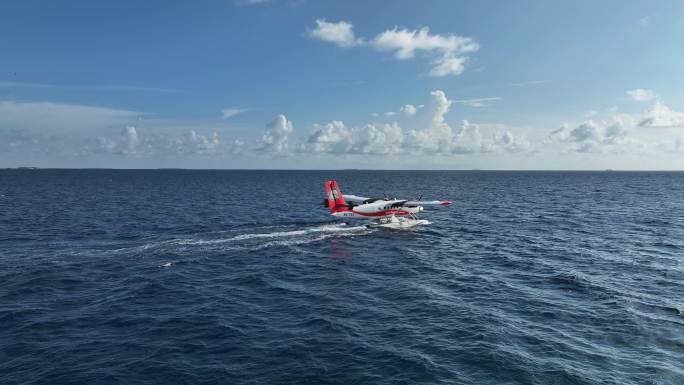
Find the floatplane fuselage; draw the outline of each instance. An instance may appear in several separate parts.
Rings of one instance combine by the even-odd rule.
[[[373,227],[406,228],[430,223],[426,220],[417,219],[416,214],[425,211],[423,206],[428,205],[450,206],[453,202],[448,200],[440,200],[430,201],[382,198],[369,198],[353,195],[343,195],[337,181],[331,180],[325,183],[326,199],[324,203],[329,209],[332,216],[345,219],[363,219],[370,220],[369,226]]]

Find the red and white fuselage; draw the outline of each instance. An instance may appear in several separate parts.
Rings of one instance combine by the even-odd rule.
[[[333,216],[347,219],[378,219],[392,217],[412,216],[421,212],[424,210],[423,205],[438,205],[447,206],[453,203],[447,200],[437,201],[415,201],[383,198],[379,199],[366,198],[353,195],[343,195],[337,182],[333,180],[325,182],[328,208]]]
[[[420,206],[406,207],[408,206],[393,207],[393,205],[400,204],[404,202],[400,200],[379,200],[374,202],[363,204],[349,208],[336,210],[331,212],[332,215],[337,217],[352,218],[367,218],[371,219],[375,218],[393,216],[405,216],[422,212],[424,207]]]

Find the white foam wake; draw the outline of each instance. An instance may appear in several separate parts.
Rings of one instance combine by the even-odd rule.
[[[183,247],[213,247],[246,249],[257,250],[270,247],[300,245],[320,241],[327,238],[334,237],[358,235],[373,232],[365,226],[348,226],[343,223],[321,225],[298,230],[277,231],[250,233],[239,234],[224,238],[183,238],[148,244],[140,247],[139,252],[150,252],[159,251],[170,248]]]
[[[344,224],[328,224],[300,230],[280,231],[261,233],[249,233],[236,235],[228,238],[212,239],[183,239],[175,240],[173,243],[180,245],[208,245],[228,243],[234,243],[251,240],[262,239],[293,238],[297,238],[313,234],[330,233],[334,234],[363,232],[369,230],[364,226],[347,226]]]

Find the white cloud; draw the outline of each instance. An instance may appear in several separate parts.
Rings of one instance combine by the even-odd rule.
[[[603,141],[603,127],[598,126],[594,121],[590,120],[583,123],[571,130],[567,138],[567,141],[578,142],[590,141],[599,142]]]
[[[113,155],[131,158],[141,158],[204,155],[218,156],[242,151],[245,143],[239,140],[220,141],[218,130],[223,128],[217,124],[212,127],[204,122],[195,123],[191,122],[153,119],[141,119],[147,115],[140,112],[99,107],[47,102],[28,102],[0,101],[0,151],[12,152],[15,157],[31,153],[39,154],[44,159],[50,156],[65,158],[76,156],[103,155]],[[206,135],[200,134],[201,129],[214,133]]]
[[[651,20],[650,16],[645,16],[641,18],[637,22],[639,26],[645,28],[649,26],[651,21]]]
[[[618,112],[617,108],[606,109],[613,114],[605,119],[586,120],[571,128],[566,124],[551,132],[542,144],[546,146],[561,145],[566,152],[639,154],[660,155],[664,153],[676,153],[678,140],[684,127],[684,112],[675,111],[671,109],[660,100],[655,100],[652,106],[642,113],[631,113]],[[659,130],[649,130],[645,128],[659,128]]]
[[[440,124],[444,122],[444,116],[449,110],[453,102],[447,98],[445,93],[441,90],[437,90],[430,93],[433,97],[433,102],[434,114],[432,120],[433,124]]]
[[[33,131],[42,129],[62,133],[77,130],[93,130],[94,128],[125,124],[145,114],[140,112],[102,107],[46,102],[30,102],[0,101],[0,126],[9,126],[17,128],[25,128]]]
[[[333,121],[323,125],[315,124],[313,132],[309,136],[307,140],[307,144],[314,153],[343,153],[351,150],[350,146],[354,143],[353,137],[354,133],[344,125],[343,121]]]
[[[259,5],[269,3],[272,1],[270,0],[234,0],[234,3],[237,5]]]
[[[369,44],[380,51],[393,51],[395,58],[402,60],[413,58],[417,51],[423,51],[434,56],[432,63],[433,67],[430,71],[431,76],[459,75],[464,70],[467,59],[466,54],[476,52],[480,46],[472,39],[451,34],[447,35],[431,34],[427,27],[416,30],[400,29],[387,30],[377,35]]]
[[[217,132],[213,132],[213,136],[209,137],[199,134],[195,130],[191,130],[186,139],[192,152],[203,154],[211,154],[216,153],[219,148],[220,148],[221,142],[219,139]]]
[[[225,108],[221,110],[222,114],[222,119],[228,119],[242,113],[247,111],[247,109],[240,108],[234,107],[228,107],[230,108]]]
[[[639,88],[627,91],[627,93],[633,100],[638,101],[647,101],[652,100],[657,98],[658,96],[656,93],[651,90]]]
[[[323,19],[317,19],[317,27],[310,31],[309,35],[314,38],[333,43],[340,47],[347,48],[358,46],[368,46],[380,51],[393,52],[393,56],[400,60],[406,60],[415,57],[416,53],[420,51],[432,57],[432,67],[429,71],[429,75],[438,77],[450,75],[458,75],[462,73],[468,60],[467,54],[473,53],[479,50],[479,44],[471,38],[451,34],[445,35],[431,34],[429,28],[425,27],[417,30],[401,29],[397,27],[383,31],[369,41],[356,37],[353,31],[353,24],[344,21],[336,22],[328,22]]]
[[[491,104],[487,102],[489,102],[501,100],[501,97],[487,97],[483,98],[480,98],[460,100],[456,100],[453,102],[458,103],[471,107],[478,108],[486,107],[490,105]]]
[[[145,114],[133,111],[101,107],[49,102],[32,102],[0,101],[0,151],[4,148],[19,156],[23,154],[36,153],[35,157],[56,156],[67,157],[72,156],[85,141],[93,140],[114,127],[117,131],[129,125]],[[128,148],[128,133],[124,128],[124,133],[117,136],[117,141],[126,142],[123,148]],[[135,147],[137,143],[131,132],[131,146]]]
[[[418,109],[417,108],[417,107],[410,104],[406,104],[400,108],[400,111],[407,115],[411,116],[415,115]]]
[[[629,132],[628,128],[619,120],[615,120],[611,122],[587,120],[570,130],[565,126],[552,132],[551,135],[555,139],[563,142],[575,144],[575,150],[579,152],[600,152],[611,146],[626,144],[626,139]]]
[[[86,145],[81,150],[81,154],[103,153],[128,157],[143,158],[188,158],[200,156],[218,158],[228,155],[241,154],[244,150],[244,141],[237,139],[224,141],[220,139],[219,133],[215,131],[209,135],[205,135],[194,129],[184,132],[163,132],[147,129],[144,135],[136,127],[128,126],[117,136],[102,135],[97,137],[94,145]]]
[[[301,152],[337,154],[384,155],[410,154],[431,156],[436,155],[471,154],[493,152],[521,152],[529,150],[530,145],[525,138],[516,136],[508,130],[490,130],[486,135],[482,132],[479,125],[464,121],[459,129],[455,130],[445,121],[445,117],[453,103],[443,91],[438,90],[431,92],[432,100],[428,109],[429,119],[426,125],[418,121],[415,128],[402,127],[398,122],[379,124],[370,124],[360,127],[347,127],[340,121],[335,121],[322,125],[314,125],[314,129],[300,148]]]
[[[120,132],[119,136],[114,137],[100,136],[97,137],[98,152],[102,152],[121,155],[131,155],[136,154],[141,142],[138,132],[135,126],[127,126]]]
[[[117,142],[111,139],[106,137],[101,136],[97,138],[98,145],[101,150],[107,153],[115,153],[117,148]]]
[[[133,126],[127,126],[124,133],[126,140],[126,145],[129,151],[133,151],[138,146],[140,142],[136,128]]]
[[[367,154],[380,155],[395,154],[401,152],[404,141],[404,130],[395,122],[388,124],[380,124],[382,125],[369,124],[361,132],[361,136],[360,147],[361,153]]]
[[[293,124],[283,115],[279,113],[266,127],[266,129],[259,142],[260,146],[258,150],[264,152],[279,154],[283,154],[287,152],[288,148],[288,137],[293,131]]]
[[[458,75],[462,73],[465,68],[466,57],[455,57],[443,56],[436,59],[433,62],[434,67],[430,70],[429,75],[436,77],[440,77],[450,75]]]
[[[684,112],[673,111],[661,101],[656,101],[652,107],[644,113],[644,114],[638,125],[642,127],[658,127],[662,128],[671,127],[684,127]]]
[[[245,142],[239,139],[234,139],[230,144],[230,149],[232,154],[237,155],[243,154],[245,146]]]
[[[581,153],[623,152],[642,144],[634,138],[630,138],[630,130],[634,126],[634,122],[631,117],[616,115],[610,121],[600,120],[602,121],[588,120],[583,122],[571,129],[565,124],[550,133],[545,144],[564,143],[569,145],[568,150]]]
[[[350,48],[362,43],[362,41],[356,38],[353,31],[353,25],[345,21],[335,22],[329,22],[324,19],[317,19],[316,22],[317,26],[309,32],[309,36],[324,41],[333,43],[342,48]]]
[[[369,43],[374,47],[381,50],[394,51],[396,58],[404,60],[414,57],[416,51],[437,52],[444,54],[457,55],[474,52],[479,49],[479,45],[470,38],[453,35],[448,35],[444,36],[437,34],[430,34],[429,28],[425,27],[419,30],[399,29],[395,27],[394,29],[385,31],[379,34]]]
[[[418,111],[420,109],[424,107],[424,105],[415,106],[411,104],[407,104],[400,107],[398,112],[394,111],[389,111],[384,113],[381,115],[388,118],[397,117],[400,113],[409,117],[414,116]],[[373,117],[380,117],[381,114],[374,113],[369,114]]]

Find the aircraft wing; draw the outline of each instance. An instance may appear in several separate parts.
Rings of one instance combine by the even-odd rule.
[[[452,204],[453,204],[453,202],[448,200],[435,200],[433,201],[407,201],[403,204],[406,206],[422,206],[435,205],[448,206]]]
[[[356,202],[363,202],[368,200],[372,198],[363,197],[349,194],[343,194],[344,199],[349,201]]]

